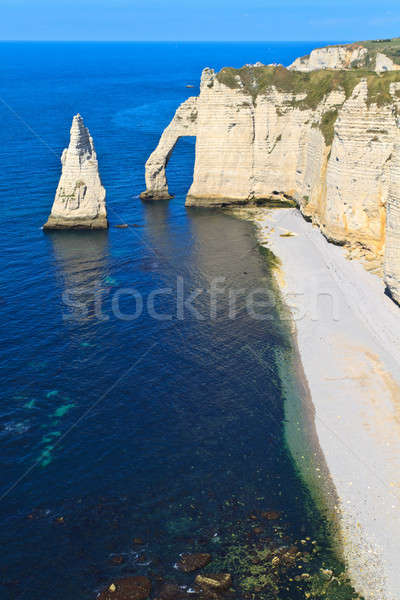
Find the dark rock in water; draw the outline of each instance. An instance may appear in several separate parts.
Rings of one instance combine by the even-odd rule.
[[[221,573],[219,574],[197,575],[194,582],[204,590],[221,591],[226,591],[230,587],[232,583],[232,579],[230,573]]]
[[[63,525],[65,522],[64,518],[63,516],[59,516],[54,519],[55,523]]]
[[[167,191],[160,190],[162,191],[153,190],[155,191],[144,190],[140,195],[140,199],[145,201],[162,200],[168,200],[173,198],[174,196],[170,195]]]
[[[265,511],[261,513],[261,517],[268,520],[276,520],[280,519],[281,515],[281,513],[277,511]]]
[[[113,565],[119,565],[123,564],[125,559],[124,558],[122,555],[113,555],[110,560]]]
[[[202,568],[208,564],[211,560],[211,555],[206,553],[198,553],[196,554],[186,554],[181,556],[181,560],[177,564],[179,569],[185,572],[191,572]]]
[[[105,590],[101,592],[97,599],[98,600],[146,600],[150,594],[151,588],[151,582],[146,576],[132,576],[118,580],[110,584]]]

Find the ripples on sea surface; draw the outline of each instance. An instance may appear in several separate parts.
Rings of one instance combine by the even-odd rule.
[[[185,320],[154,320],[146,314],[133,322],[114,318],[111,309],[112,296],[123,287],[135,288],[146,298],[154,288],[176,287],[176,276],[183,276],[186,293],[197,287],[207,289],[213,277],[225,276],[227,286],[249,290],[271,284],[270,267],[258,251],[251,226],[225,214],[184,208],[184,199],[191,182],[194,154],[194,140],[180,140],[168,169],[170,188],[176,195],[170,203],[142,204],[137,196],[144,188],[144,163],[179,103],[196,93],[202,67],[240,66],[248,62],[290,61],[312,49],[310,44],[40,44],[4,43],[0,45],[2,90],[0,151],[1,235],[0,311],[2,324],[0,429],[2,489],[5,494],[0,503],[3,554],[0,586],[2,599],[86,600],[119,575],[139,573],[187,584],[194,579],[172,569],[180,552],[211,551],[215,568],[220,568],[229,552],[256,544],[249,515],[272,509],[283,513],[279,524],[264,525],[266,535],[288,544],[308,533],[314,536],[321,525],[297,476],[283,440],[283,396],[277,361],[290,350],[290,339],[275,313],[270,321],[251,320],[241,301],[237,318],[230,321],[223,300],[216,319],[209,319],[208,297],[203,293],[195,303],[204,320],[187,313]],[[107,233],[57,232],[45,235],[40,229],[50,210],[60,171],[60,153],[67,143],[71,117],[80,111],[94,138],[108,204],[111,227]],[[155,304],[161,312],[175,311],[172,297],[164,294]],[[95,318],[94,289],[103,301],[103,321]],[[82,309],[65,305],[62,294],[69,291]],[[123,297],[120,310],[133,310],[132,298]],[[124,556],[123,565],[113,566],[111,560],[115,554]],[[136,225],[128,230],[112,227],[121,222]],[[235,556],[227,567],[235,574]]]

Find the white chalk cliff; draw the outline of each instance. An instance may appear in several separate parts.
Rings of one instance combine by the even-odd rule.
[[[48,229],[106,229],[108,225],[105,200],[106,193],[100,179],[97,157],[94,147],[93,140],[84,124],[82,117],[78,113],[73,119],[70,134],[70,142],[68,148],[64,149],[61,159],[62,167],[62,172],[49,218],[43,228]]]
[[[330,46],[314,49],[309,55],[297,58],[288,68],[290,70],[296,70],[302,72],[308,72],[321,69],[333,69],[338,70],[360,68],[369,68],[378,72],[400,70],[400,64],[396,64],[390,56],[391,52],[395,56],[399,56],[397,52],[400,45],[398,39],[383,41],[369,42],[364,45],[361,43]]]
[[[223,69],[218,75],[208,68],[203,71],[199,96],[184,102],[161,137],[160,142],[146,164],[146,189],[142,198],[170,198],[165,172],[167,162],[178,139],[186,135],[196,136],[196,154],[193,181],[185,204],[192,206],[220,207],[232,204],[294,202],[305,216],[318,225],[329,240],[346,246],[350,257],[361,257],[367,267],[383,275],[393,298],[400,302],[400,72],[378,74],[361,70],[343,71],[323,70],[305,74],[278,66],[247,66],[240,69]]]
[[[368,53],[367,49],[362,47],[334,46],[329,47],[315,49],[307,56],[297,58],[288,68],[291,70],[297,70],[303,72],[307,72],[320,69],[349,69],[357,62],[364,62]]]

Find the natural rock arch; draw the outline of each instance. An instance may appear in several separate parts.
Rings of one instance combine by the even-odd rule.
[[[141,198],[155,200],[164,199],[168,199],[172,197],[169,193],[166,175],[166,167],[177,143],[180,138],[185,136],[194,137],[197,135],[197,97],[190,97],[178,108],[172,121],[164,131],[157,147],[146,162],[146,171],[145,175],[146,183],[146,190],[141,194]]]

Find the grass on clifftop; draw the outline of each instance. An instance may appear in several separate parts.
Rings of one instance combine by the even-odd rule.
[[[366,78],[368,83],[368,104],[375,103],[381,106],[393,101],[389,91],[390,83],[395,82],[400,82],[400,71],[385,72],[381,74],[360,69],[354,70],[321,70],[309,72],[302,72],[289,70],[280,65],[278,66],[245,66],[239,69],[228,67],[223,68],[217,75],[217,80],[232,89],[239,89],[245,94],[250,95],[255,101],[257,96],[266,94],[269,88],[273,86],[279,91],[294,94],[305,94],[305,98],[299,101],[293,101],[293,104],[302,109],[315,109],[326,96],[332,91],[342,89],[348,99],[350,97],[355,87],[362,79]]]

